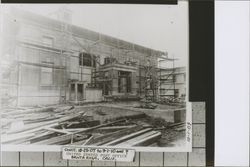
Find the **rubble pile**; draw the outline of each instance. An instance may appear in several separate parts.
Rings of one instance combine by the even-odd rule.
[[[80,106],[57,105],[59,106],[37,107],[29,108],[7,109],[3,110],[1,116],[1,130],[2,128],[1,141],[2,144],[22,144],[45,145],[80,145],[103,146],[124,146],[128,147],[137,146],[150,146],[156,144],[162,138],[162,134],[173,129],[180,131],[185,130],[184,123],[175,124],[173,123],[168,123],[163,119],[150,117],[144,113],[139,111],[137,112],[127,112],[115,110],[115,108],[110,110],[103,110],[101,106],[79,107]]]

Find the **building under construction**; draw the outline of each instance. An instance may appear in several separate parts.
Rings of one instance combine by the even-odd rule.
[[[79,27],[71,24],[71,12],[65,9],[61,9],[58,13],[58,19],[53,19],[16,9],[4,12],[6,12],[3,18],[4,24],[2,31],[3,33],[3,44],[1,49],[2,61],[2,90],[3,103],[20,106],[35,105],[54,104],[68,102],[82,103],[87,102],[95,102],[111,100],[115,100],[144,99],[154,101],[165,95],[177,97],[182,96],[177,92],[185,86],[185,80],[182,81],[182,88],[174,88],[175,67],[158,68],[159,61],[175,61],[168,58],[166,52],[155,50],[99,33]],[[172,85],[170,90],[163,90],[165,82]],[[181,75],[185,75],[185,70]],[[182,90],[182,95],[185,94]]]
[[[149,146],[172,147],[179,144],[185,145],[185,132],[186,110],[185,106],[186,84],[186,71],[184,67],[175,67],[175,59],[169,58],[166,52],[155,50],[80,27],[71,24],[71,11],[62,8],[57,13],[57,19],[49,18],[28,12],[10,8],[2,11],[1,24],[2,39],[1,52],[1,101],[2,105],[1,122],[1,143],[6,144],[42,144],[49,145],[54,144],[58,145],[65,144],[86,145]],[[166,62],[172,65],[160,67]],[[137,102],[135,106],[131,105]]]

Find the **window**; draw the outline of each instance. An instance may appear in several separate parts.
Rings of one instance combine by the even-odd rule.
[[[113,64],[111,63],[116,62],[118,61],[114,58],[107,57],[105,58],[104,59],[104,65],[109,64]]]
[[[105,57],[104,60],[104,64],[110,64],[111,61],[109,57]]]
[[[79,56],[79,65],[81,66],[96,67],[96,56],[94,55],[91,56],[90,54],[86,53],[80,53]]]
[[[46,67],[42,67],[41,70],[41,85],[52,85],[53,83],[53,69],[51,68]]]
[[[55,40],[51,37],[45,36],[43,36],[43,41],[42,39],[43,44],[45,44],[47,46],[53,47],[54,41]]]

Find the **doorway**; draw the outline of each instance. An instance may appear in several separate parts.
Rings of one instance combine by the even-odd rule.
[[[84,99],[84,84],[80,82],[81,83],[77,82],[72,82],[74,83],[70,83],[70,87],[69,98],[70,96],[69,100],[72,101],[83,101]]]
[[[118,71],[118,92],[121,93],[127,93],[131,92],[131,77],[132,73],[131,72],[123,71]]]

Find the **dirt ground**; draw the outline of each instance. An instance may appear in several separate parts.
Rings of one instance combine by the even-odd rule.
[[[171,105],[155,104],[158,106],[154,109],[150,109],[140,108],[139,107],[141,103],[137,101],[128,101],[124,102],[110,102],[100,103],[101,106],[114,107],[114,108],[118,107],[119,108],[123,108],[127,110],[121,113],[124,114],[126,114],[132,112],[130,111],[137,112],[142,112],[148,115],[148,116],[157,117],[155,118],[160,117],[164,119],[169,122],[173,122],[174,116],[174,110],[177,109],[183,108],[184,107],[172,106]],[[119,112],[118,110],[115,112]],[[116,114],[118,113],[113,113]]]

